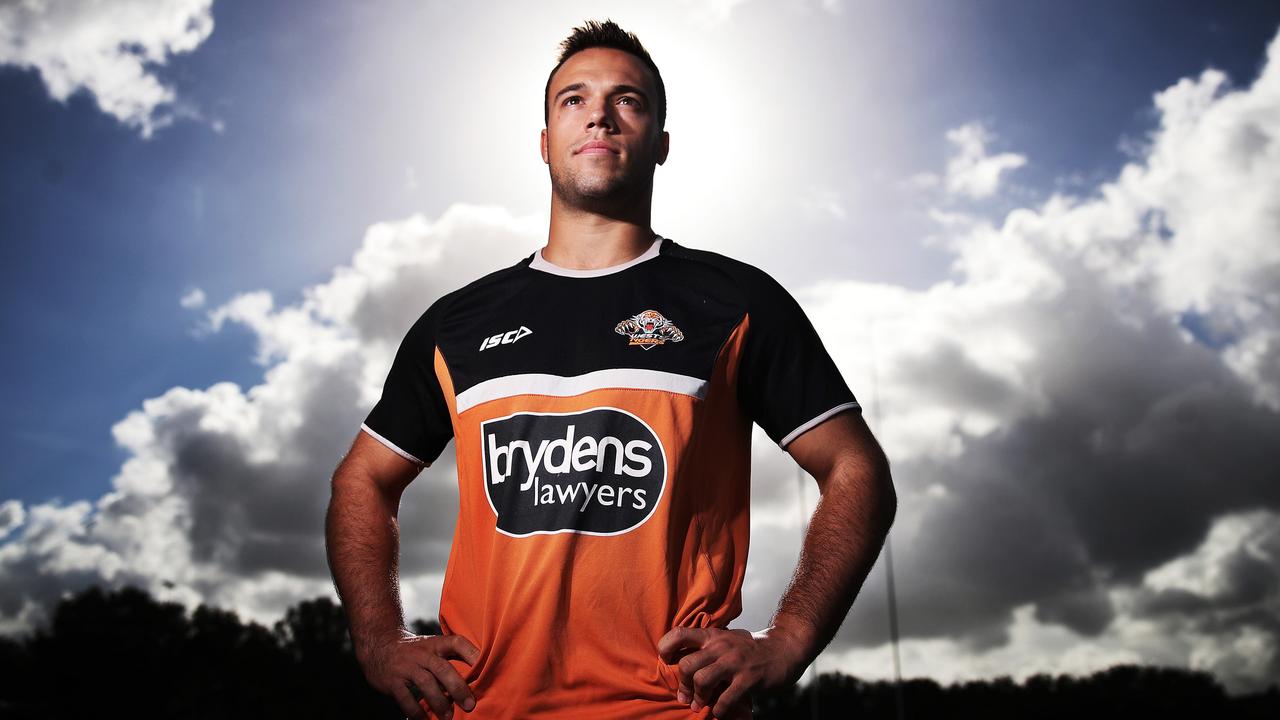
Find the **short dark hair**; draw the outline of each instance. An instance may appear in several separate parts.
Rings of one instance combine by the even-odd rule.
[[[554,75],[567,59],[580,51],[594,47],[603,47],[621,50],[639,58],[650,70],[656,83],[659,130],[665,129],[666,109],[666,98],[665,87],[660,73],[656,65],[635,34],[624,30],[610,19],[603,21],[587,20],[583,26],[574,28],[572,34],[560,43],[561,50],[557,64],[549,74],[544,92],[544,125],[549,123],[549,93],[551,81]]]

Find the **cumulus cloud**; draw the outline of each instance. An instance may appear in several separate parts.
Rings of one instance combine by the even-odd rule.
[[[980,123],[974,122],[949,130],[945,136],[955,147],[955,154],[948,162],[945,175],[945,188],[948,193],[975,199],[987,198],[995,194],[999,188],[1002,174],[1024,165],[1028,159],[1023,155],[1009,152],[992,155],[987,155],[987,145],[995,139],[994,134]],[[926,187],[936,184],[936,176],[926,173],[913,176],[911,182],[918,186]]]
[[[8,500],[0,504],[0,538],[5,537],[11,531],[25,522],[25,512],[22,504],[15,500]]]
[[[894,464],[901,505],[894,531],[901,624],[912,672],[961,678],[977,668],[1023,674],[1054,666],[1077,671],[1136,652],[1139,659],[1213,670],[1234,690],[1254,688],[1280,675],[1280,557],[1274,552],[1276,513],[1280,508],[1277,383],[1280,289],[1280,40],[1275,40],[1260,77],[1248,89],[1230,90],[1223,73],[1210,69],[1154,95],[1161,122],[1150,136],[1147,154],[1087,196],[1055,194],[1038,207],[1018,208],[999,220],[940,211],[935,215],[955,250],[954,278],[918,292],[870,283],[838,282],[814,288],[806,297],[815,319],[854,385],[866,392],[874,377],[885,415],[875,426]],[[883,576],[876,575],[830,652],[866,670],[865,646],[885,640]],[[1193,331],[1192,315],[1216,331],[1211,339]],[[1068,637],[1080,653],[1048,652]]]
[[[490,270],[494,258],[519,259],[537,247],[538,227],[545,232],[545,219],[513,218],[501,209],[458,205],[433,223],[420,216],[371,226],[350,265],[337,268],[328,282],[307,288],[301,303],[277,308],[269,292],[247,292],[207,311],[207,327],[215,332],[230,321],[248,327],[257,337],[257,360],[267,368],[261,383],[246,390],[226,381],[201,390],[178,387],[147,401],[111,428],[116,441],[130,456],[112,480],[113,490],[95,502],[43,503],[26,508],[15,500],[0,506],[0,524],[12,541],[0,547],[0,628],[15,631],[35,625],[63,592],[94,584],[136,584],[161,597],[186,603],[207,602],[231,608],[262,623],[275,620],[292,602],[333,592],[323,549],[323,521],[331,474],[379,394],[396,347],[410,324],[439,295]],[[402,574],[408,614],[429,618],[435,610],[452,532],[458,493],[451,455],[448,451],[407,490],[402,507]]]
[[[1248,88],[1232,89],[1215,69],[1181,81],[1153,97],[1160,117],[1143,154],[1088,194],[1063,194],[996,219],[947,209],[933,213],[955,256],[953,277],[920,290],[866,282],[831,282],[797,292],[856,392],[893,463],[900,501],[893,541],[905,673],[944,679],[1037,672],[1088,672],[1117,661],[1169,664],[1211,670],[1235,690],[1254,689],[1280,674],[1280,554],[1278,543],[1280,437],[1280,247],[1280,44],[1274,40],[1262,75]],[[264,380],[247,390],[226,382],[203,389],[176,388],[147,401],[112,428],[128,459],[99,500],[0,505],[0,621],[6,629],[28,625],[63,591],[94,582],[140,584],[163,598],[224,605],[265,623],[298,599],[331,592],[321,535],[330,474],[374,400],[405,329],[435,297],[539,246],[547,218],[513,217],[502,209],[457,205],[433,222],[419,215],[370,227],[352,261],[284,307],[267,292],[247,292],[205,312],[210,332],[236,322],[254,332]],[[803,519],[815,501],[813,483],[757,432],[754,459],[752,552],[739,627],[761,627],[794,569]],[[407,490],[402,507],[402,582],[407,613],[426,617],[435,612],[458,497],[450,451]],[[821,664],[873,678],[888,675],[885,574],[877,567]],[[968,185],[998,192],[999,169]]]
[[[0,63],[37,69],[52,98],[62,102],[81,88],[92,94],[101,110],[149,138],[158,129],[170,125],[178,114],[198,116],[196,109],[180,106],[175,91],[161,82],[153,67],[164,64],[172,54],[191,52],[207,39],[213,30],[212,0],[114,0],[108,3],[83,0],[53,0],[49,2],[8,2],[0,4]]]

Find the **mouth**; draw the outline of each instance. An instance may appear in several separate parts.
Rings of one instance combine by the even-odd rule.
[[[616,155],[620,152],[610,144],[600,141],[590,141],[579,148],[575,153],[585,155],[589,154],[594,155],[598,154],[603,155]]]

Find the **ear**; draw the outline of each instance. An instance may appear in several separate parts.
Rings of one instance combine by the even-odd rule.
[[[547,129],[541,129],[540,140],[540,151],[544,164],[549,164],[549,157],[547,141]]]
[[[664,130],[661,134],[661,149],[656,162],[660,165],[664,163],[669,153],[669,132]]]

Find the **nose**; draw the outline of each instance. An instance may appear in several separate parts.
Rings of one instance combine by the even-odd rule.
[[[614,129],[615,124],[608,112],[608,103],[606,99],[600,101],[593,106],[589,115],[588,124],[588,129],[594,128],[598,126],[602,126],[610,130]]]

